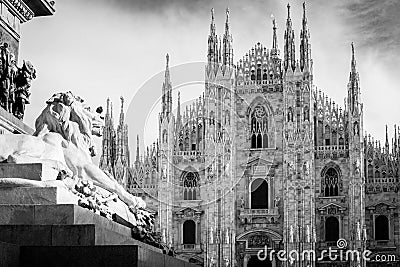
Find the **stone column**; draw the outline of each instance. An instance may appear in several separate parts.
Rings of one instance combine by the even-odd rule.
[[[248,263],[248,261],[249,261],[251,256],[248,254],[246,254],[243,261],[243,267],[247,267]]]

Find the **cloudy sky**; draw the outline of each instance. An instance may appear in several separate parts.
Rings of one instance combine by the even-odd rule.
[[[278,26],[278,46],[283,50],[283,35],[287,10],[287,1],[277,0],[122,0],[58,0],[55,5],[56,13],[51,17],[37,18],[23,25],[20,49],[20,60],[27,59],[33,62],[38,71],[38,76],[32,87],[32,103],[27,109],[26,122],[32,126],[44,103],[54,92],[72,90],[93,106],[105,105],[107,96],[114,102],[114,110],[120,111],[119,97],[124,95],[127,105],[134,99],[135,107],[129,107],[128,115],[130,131],[131,151],[135,149],[134,141],[137,133],[145,135],[145,143],[149,143],[157,137],[157,123],[156,114],[159,108],[154,102],[161,93],[162,72],[165,66],[165,54],[169,53],[171,66],[179,66],[194,62],[205,61],[210,19],[210,9],[214,7],[218,34],[223,32],[226,6],[230,8],[231,30],[233,34],[235,61],[239,60],[255,43],[260,42],[270,47],[272,42],[271,15],[275,16]],[[314,84],[343,106],[350,66],[350,42],[355,41],[357,62],[361,80],[362,99],[364,103],[364,129],[379,139],[384,139],[384,125],[388,124],[391,132],[395,123],[400,125],[400,71],[400,2],[396,0],[309,0],[307,4],[308,21],[311,34],[312,54],[314,62]],[[201,94],[201,86],[192,85],[182,86],[183,80],[172,72],[172,84],[179,87],[183,102]],[[291,0],[293,22],[298,45],[298,40],[302,14],[301,1]],[[204,78],[203,69],[194,67],[193,72],[198,71],[191,79]],[[154,107],[149,116],[149,107]],[[143,123],[147,123],[145,133]]]

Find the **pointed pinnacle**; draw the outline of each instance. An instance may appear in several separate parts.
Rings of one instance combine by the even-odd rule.
[[[169,65],[169,55],[167,52],[166,57],[166,66],[168,69]]]

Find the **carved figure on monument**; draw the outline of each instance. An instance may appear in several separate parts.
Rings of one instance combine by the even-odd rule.
[[[210,227],[210,244],[213,244],[214,242],[214,232],[213,227]]]
[[[358,158],[356,161],[355,159],[354,166],[354,171],[355,175],[359,175],[360,173],[360,164],[361,166],[360,161]]]
[[[228,258],[226,257],[224,258],[225,266],[228,267],[230,262]]]
[[[212,267],[216,266],[216,261],[214,257],[211,257],[210,260],[210,266]]]
[[[19,69],[14,81],[15,85],[15,101],[12,112],[17,118],[22,120],[24,116],[25,112],[25,108],[26,104],[30,104],[29,99],[31,94],[29,88],[30,90],[32,80],[36,78],[36,71],[32,64],[28,61],[24,61],[22,68]]]
[[[294,172],[295,171],[293,162],[289,161],[290,162],[287,162],[288,178],[291,178]]]
[[[307,225],[306,232],[306,240],[308,243],[311,242],[311,236],[310,229],[310,225]]]
[[[305,161],[303,165],[303,171],[305,176],[309,176],[310,172],[310,165],[309,161]]]
[[[280,198],[276,196],[274,199],[274,207],[277,208],[279,204],[280,200]]]
[[[290,225],[290,233],[289,231],[290,238],[290,242],[293,243],[294,241],[294,234],[293,225]]]
[[[89,142],[86,135],[79,130],[80,128],[78,123],[67,119],[71,108],[60,102],[52,109],[48,106],[45,110],[43,123],[38,123],[39,126],[47,122],[51,122],[52,132],[46,127],[47,131],[41,131],[36,128],[37,136],[33,136],[24,134],[16,135],[0,135],[0,162],[23,163],[41,163],[60,172],[65,172],[68,177],[90,181],[99,188],[118,195],[119,199],[134,211],[138,208],[145,208],[145,202],[140,198],[134,196],[129,193],[113,178],[105,174],[98,166],[93,163],[88,151]],[[57,186],[66,186],[62,181],[56,181],[57,176],[52,181],[36,181],[14,178],[10,179],[6,178],[0,179],[0,186],[46,186],[53,184]],[[81,122],[90,121],[92,124],[100,122],[93,122],[94,117],[89,112],[81,110],[80,116],[86,116],[81,118]],[[81,142],[71,142],[73,135],[78,139],[86,140],[83,146]],[[92,127],[87,125],[86,132]],[[58,116],[59,120],[54,119]]]
[[[240,208],[243,209],[245,208],[245,200],[243,194],[240,199]]]
[[[0,103],[3,108],[7,111],[9,111],[9,105],[8,105],[10,89],[11,85],[10,68],[10,59],[11,53],[8,46],[8,43],[4,43],[0,48],[0,59],[1,63],[0,68]]]
[[[15,55],[12,53],[11,52],[10,59],[10,70],[9,68],[10,74],[10,85],[8,103],[8,110],[11,112],[13,110],[13,106],[15,102],[15,95],[16,87],[15,80],[17,76],[19,70],[16,63]]]

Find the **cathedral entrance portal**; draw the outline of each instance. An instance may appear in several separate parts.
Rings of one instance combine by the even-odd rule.
[[[272,267],[272,263],[270,262],[268,258],[264,260],[260,260],[257,256],[258,255],[252,255],[249,260],[247,264],[247,267]]]

